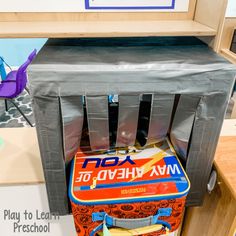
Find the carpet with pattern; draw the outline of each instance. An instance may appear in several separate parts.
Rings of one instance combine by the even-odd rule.
[[[1,109],[0,116],[0,128],[9,127],[28,127],[30,126],[19,112],[12,104],[8,102],[8,107],[9,107],[8,111],[4,111],[6,110],[2,107]],[[34,126],[34,120],[33,113],[31,103],[31,98],[29,94],[25,91],[21,94],[21,95],[14,99],[15,102],[18,106],[31,122]],[[1,102],[2,106],[4,105],[4,102]]]

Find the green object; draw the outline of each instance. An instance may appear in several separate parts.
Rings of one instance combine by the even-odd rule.
[[[4,140],[0,137],[0,148],[2,148],[4,144]]]
[[[111,235],[104,221],[103,226],[103,236],[111,236]]]

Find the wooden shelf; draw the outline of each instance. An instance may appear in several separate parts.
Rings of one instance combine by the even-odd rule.
[[[236,119],[226,119],[224,122],[222,127],[220,140],[217,147],[214,163],[217,171],[228,187],[235,198],[236,200],[236,158],[235,160],[236,148],[235,144],[236,142]]]
[[[159,21],[154,21],[60,21],[51,21],[19,22],[0,22],[0,38],[40,38],[83,37],[107,37],[150,36],[212,36],[216,35],[216,30],[192,20]]]
[[[214,164],[218,174],[217,182],[215,187],[211,194],[206,193],[202,207],[191,207],[187,209],[185,216],[185,220],[183,229],[181,233],[182,236],[196,236],[200,235],[219,236],[225,235],[230,236],[235,236],[236,222],[236,161],[235,157],[236,151],[236,119],[226,119],[224,122],[221,132],[221,136],[219,140],[215,156]]]
[[[220,54],[232,63],[236,64],[236,54],[231,51],[228,49],[221,49]]]

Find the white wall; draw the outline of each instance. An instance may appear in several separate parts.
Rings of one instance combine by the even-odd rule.
[[[36,38],[32,39],[0,39],[0,56],[2,56],[10,66],[19,66],[24,63],[30,53],[36,48],[38,52],[42,47],[45,43],[46,43],[47,39],[39,39]]]
[[[236,0],[228,0],[228,4],[226,13],[226,17],[236,17]]]
[[[85,7],[85,0],[37,0],[39,1],[33,0],[7,0],[2,2],[0,6],[0,12],[80,12],[89,11]],[[145,5],[152,6],[152,4],[156,4],[153,6],[166,6],[166,3],[169,7],[169,2],[172,2],[172,0],[135,0],[137,1],[129,0],[125,0],[126,4],[128,2],[132,6],[139,4],[143,5],[143,1]],[[175,8],[171,10],[170,9],[152,10],[150,11],[188,11],[189,0],[175,0]],[[91,4],[101,4],[103,1],[106,4],[110,4],[110,6],[114,6],[116,0],[89,0]],[[121,7],[123,7],[122,2],[123,1],[119,1]],[[101,11],[100,9],[95,11]],[[130,10],[133,11],[138,11],[136,10]],[[95,10],[90,10],[93,11]]]

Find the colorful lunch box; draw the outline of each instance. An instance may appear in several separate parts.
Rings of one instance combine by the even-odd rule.
[[[145,236],[164,235],[168,233],[173,236],[180,226],[185,205],[185,200],[190,187],[189,181],[175,153],[168,140],[141,150],[135,148],[127,150],[120,150],[108,151],[103,153],[99,152],[95,153],[78,151],[72,163],[69,193],[77,234],[79,236],[108,235],[141,235]]]

